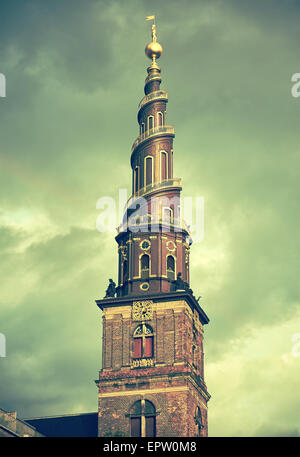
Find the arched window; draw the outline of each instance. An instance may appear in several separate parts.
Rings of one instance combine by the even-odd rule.
[[[199,407],[196,407],[195,416],[195,420],[197,428],[197,436],[201,436],[201,431],[204,426],[203,425],[201,411]]]
[[[148,130],[150,130],[154,128],[154,117],[155,116],[151,115],[149,116],[148,117]]]
[[[137,193],[139,189],[139,168],[137,165],[134,170],[134,192]]]
[[[156,437],[156,411],[154,405],[150,401],[142,399],[135,402],[132,406],[130,410],[130,421],[131,437]]]
[[[154,338],[152,329],[149,325],[145,324],[140,324],[136,329],[133,336],[134,341],[133,356],[135,359],[142,358],[146,358],[153,357],[153,344]]]
[[[140,134],[143,135],[145,131],[145,124],[143,121],[140,126]]]
[[[175,280],[175,260],[173,256],[172,255],[168,255],[167,258],[167,277],[171,280]]]
[[[147,254],[143,254],[140,259],[140,275],[142,279],[145,279],[149,278],[150,266],[150,256]]]
[[[158,112],[157,115],[157,123],[158,127],[161,126],[163,126],[163,114],[162,112]]]
[[[166,151],[161,151],[161,180],[166,180],[168,177],[168,162],[167,160],[168,156]]]
[[[168,207],[163,207],[162,217],[163,221],[164,221],[169,224],[172,224],[174,220],[173,215],[173,209]]]
[[[145,182],[145,186],[151,185],[153,181],[153,164],[152,166],[153,157],[149,156],[145,158],[145,170],[144,174],[145,178],[144,177]]]

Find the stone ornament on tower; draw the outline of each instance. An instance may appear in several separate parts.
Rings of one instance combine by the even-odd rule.
[[[116,291],[116,286],[115,282],[111,279],[109,279],[109,284],[106,290],[106,293],[105,298],[115,297]]]

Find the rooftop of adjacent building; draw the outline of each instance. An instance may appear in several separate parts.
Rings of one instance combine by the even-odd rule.
[[[23,419],[17,418],[17,411],[8,412],[0,408],[0,437],[98,437],[98,412],[59,415],[31,418],[27,418]]]
[[[98,412],[92,412],[90,413],[85,413],[62,415],[50,416],[24,419],[24,421],[34,427],[43,435],[47,437],[98,437]]]
[[[9,412],[4,410],[0,408],[0,437],[33,437],[42,436],[42,434],[38,431],[34,425],[27,422],[21,419],[17,418],[17,412],[15,411]]]

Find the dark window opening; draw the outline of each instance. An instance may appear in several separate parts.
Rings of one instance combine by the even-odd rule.
[[[151,185],[152,183],[152,159],[151,157],[147,157],[146,160],[146,186]]]
[[[162,126],[163,124],[163,115],[160,111],[157,116],[158,116],[158,126]]]
[[[167,277],[171,280],[175,280],[175,260],[173,256],[169,255],[167,258]]]
[[[150,262],[150,260],[149,255],[145,254],[143,255],[142,256],[140,261],[141,267],[141,277],[142,279],[146,279],[149,278],[149,272],[150,266],[149,268]]]
[[[131,420],[131,437],[141,437],[141,418],[139,417],[132,417]]]
[[[149,116],[149,122],[148,120],[149,124],[148,123],[149,127],[149,130],[153,129],[154,125],[154,124],[153,120],[154,122],[153,116]]]
[[[146,417],[146,437],[155,437],[155,416],[151,417]]]
[[[131,437],[156,437],[156,411],[154,405],[150,401],[146,400],[139,400],[134,403],[130,411],[130,419]]]

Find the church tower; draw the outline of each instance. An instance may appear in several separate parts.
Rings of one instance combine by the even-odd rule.
[[[210,321],[190,289],[189,255],[192,241],[189,231],[180,214],[181,179],[173,177],[173,149],[174,127],[167,124],[166,107],[168,100],[167,91],[160,89],[161,70],[157,63],[163,49],[157,40],[155,23],[152,28],[152,40],[146,47],[145,51],[151,62],[145,82],[145,94],[138,107],[139,136],[134,142],[131,150],[132,194],[125,207],[124,214],[116,239],[118,246],[118,287],[111,281],[105,298],[95,301],[102,311],[103,325],[102,368],[97,379],[99,406],[99,436],[184,437],[207,436],[207,403],[210,397],[204,379],[203,327]]]

